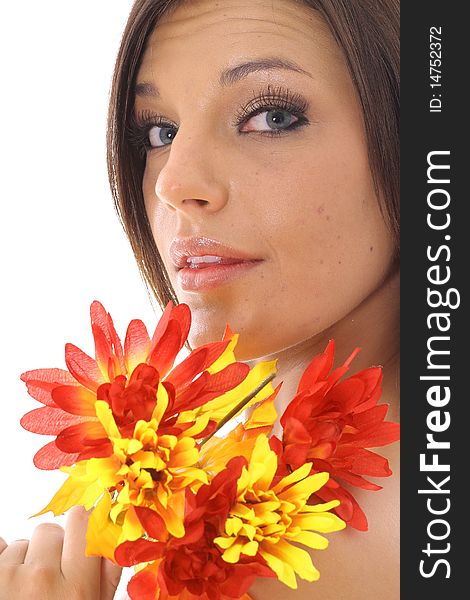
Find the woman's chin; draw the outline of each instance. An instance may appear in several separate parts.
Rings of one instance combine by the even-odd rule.
[[[216,305],[208,305],[201,307],[193,305],[191,307],[192,321],[188,342],[193,349],[205,344],[222,341],[227,325],[234,334],[238,334],[238,339],[234,351],[237,361],[255,361],[268,358],[277,354],[288,348],[294,346],[317,333],[314,328],[307,336],[305,324],[279,326],[278,322],[273,320],[271,315],[263,314],[258,311],[246,312],[228,309],[222,310]],[[276,328],[268,325],[273,321],[277,324]]]

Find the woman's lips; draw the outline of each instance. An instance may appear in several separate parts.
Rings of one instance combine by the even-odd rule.
[[[260,263],[262,261],[256,260],[248,261],[226,263],[222,262],[201,268],[185,267],[179,270],[177,276],[180,287],[186,292],[196,292],[213,288],[228,282],[244,274],[249,270]]]
[[[250,255],[244,251],[217,240],[203,236],[186,238],[175,238],[169,247],[169,254],[173,264],[177,270],[177,282],[183,291],[200,291],[216,287],[243,275],[264,260]]]

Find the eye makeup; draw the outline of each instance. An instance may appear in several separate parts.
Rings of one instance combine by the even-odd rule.
[[[242,105],[236,111],[232,124],[235,128],[239,128],[256,116],[264,112],[277,114],[282,113],[288,113],[297,119],[287,127],[261,131],[240,132],[241,135],[254,134],[273,137],[287,134],[303,126],[308,125],[309,121],[305,115],[309,108],[309,103],[301,94],[292,92],[286,86],[273,86],[269,84],[258,93],[253,90],[253,97],[249,102]],[[132,115],[126,131],[126,138],[131,145],[136,148],[141,156],[145,156],[149,152],[168,145],[165,141],[171,142],[178,130],[178,126],[163,116],[151,110],[145,109],[136,115]],[[152,143],[151,129],[160,128],[157,141],[161,141],[161,144]]]

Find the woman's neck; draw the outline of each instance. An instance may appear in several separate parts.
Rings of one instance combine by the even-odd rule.
[[[388,419],[398,421],[399,417],[399,269],[396,269],[383,283],[380,287],[344,318],[323,332],[296,345],[253,361],[278,359],[278,370],[273,386],[283,383],[275,402],[279,416],[294,396],[302,373],[315,355],[324,351],[329,340],[335,339],[335,366],[341,365],[356,347],[363,348],[352,363],[349,374],[356,372],[371,366],[383,366],[383,388],[382,401],[390,405]],[[277,433],[280,425],[276,424],[273,433]]]

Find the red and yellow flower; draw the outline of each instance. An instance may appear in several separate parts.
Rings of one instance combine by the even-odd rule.
[[[134,507],[147,506],[158,511],[172,535],[181,537],[184,533],[183,523],[185,487],[195,490],[208,481],[206,472],[197,466],[200,440],[216,429],[218,413],[232,407],[275,370],[275,362],[261,363],[256,370],[236,361],[233,352],[238,337],[227,327],[223,340],[199,347],[175,367],[175,360],[187,338],[191,322],[190,308],[183,304],[174,307],[168,303],[151,340],[143,323],[135,319],[128,327],[123,348],[115,330],[111,317],[98,301],[91,305],[91,320],[95,346],[95,360],[70,343],[66,345],[65,358],[68,370],[40,369],[22,374],[30,395],[46,405],[25,415],[21,421],[23,427],[36,433],[56,435],[56,439],[39,450],[34,459],[36,466],[45,469],[60,468],[70,476],[42,513],[51,510],[57,515],[78,503],[109,517],[103,522],[90,518],[87,552],[112,556],[115,545],[124,539],[137,539],[143,532]],[[273,393],[269,383],[252,401],[256,402]]]
[[[312,463],[314,471],[323,471],[331,474],[328,483],[316,492],[315,496],[325,501],[337,498],[342,502],[334,511],[351,526],[360,530],[367,530],[367,518],[352,493],[343,487],[343,482],[366,490],[378,490],[382,488],[364,477],[385,477],[392,474],[387,459],[368,449],[389,444],[399,439],[399,423],[384,421],[388,408],[386,404],[377,404],[381,396],[382,371],[380,367],[371,367],[340,381],[360,349],[355,350],[341,367],[332,370],[334,355],[334,342],[330,341],[325,351],[314,358],[305,371],[299,383],[296,396],[289,404],[281,418],[283,433],[282,443],[275,438],[270,442],[281,458],[281,462],[289,469],[296,469],[307,461]]]

